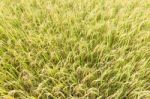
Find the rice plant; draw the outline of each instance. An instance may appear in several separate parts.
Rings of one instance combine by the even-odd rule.
[[[0,99],[150,99],[150,0],[0,0]]]

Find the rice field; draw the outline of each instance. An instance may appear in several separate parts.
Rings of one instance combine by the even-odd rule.
[[[150,0],[0,0],[0,99],[150,99]]]

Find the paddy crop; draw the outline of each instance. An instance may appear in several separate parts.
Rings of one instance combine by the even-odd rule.
[[[150,0],[0,0],[0,99],[150,99]]]

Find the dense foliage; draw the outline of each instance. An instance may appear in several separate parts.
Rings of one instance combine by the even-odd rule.
[[[0,0],[0,99],[75,99],[150,99],[150,0]]]

